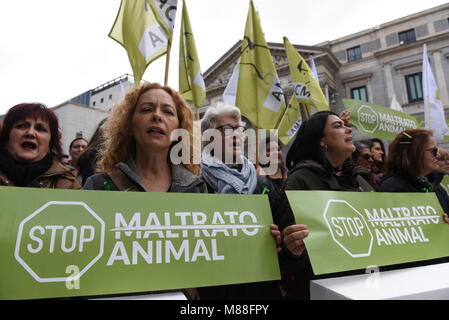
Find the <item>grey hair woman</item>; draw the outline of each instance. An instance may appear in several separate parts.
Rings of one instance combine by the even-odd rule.
[[[267,179],[257,176],[255,166],[243,155],[245,124],[242,120],[240,110],[234,106],[220,104],[208,109],[203,118],[201,124],[204,139],[213,138],[203,147],[201,167],[202,175],[210,193],[233,194],[268,194],[271,207],[276,206],[279,198],[274,187]],[[280,299],[281,295],[278,282],[270,281],[271,282],[252,283],[226,286],[206,287],[198,289],[201,299],[243,300],[252,299]],[[281,242],[280,233],[276,225],[271,225],[271,232],[278,246]],[[277,219],[273,216],[273,220],[277,223]]]

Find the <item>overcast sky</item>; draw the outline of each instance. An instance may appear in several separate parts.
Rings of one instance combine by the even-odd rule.
[[[108,36],[120,5],[120,0],[30,0],[13,1],[0,0],[0,115],[17,103],[35,101],[42,102],[52,107],[126,73],[132,74],[125,49]],[[287,36],[293,44],[314,45],[329,40],[333,40],[421,11],[446,3],[438,0],[314,0],[310,1],[294,0],[253,0],[260,15],[267,42],[282,42],[283,36]],[[195,37],[203,73],[243,36],[249,0],[186,0]],[[177,89],[178,48],[181,11],[178,11],[170,69],[169,85]],[[165,58],[161,57],[148,68],[143,78],[149,81],[163,82]]]

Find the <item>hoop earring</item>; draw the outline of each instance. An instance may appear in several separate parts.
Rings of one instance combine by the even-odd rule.
[[[324,149],[323,150],[325,153],[328,149],[328,147],[326,144],[320,148]]]

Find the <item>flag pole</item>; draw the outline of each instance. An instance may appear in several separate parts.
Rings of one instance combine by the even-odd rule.
[[[168,42],[167,47],[167,54],[166,58],[165,73],[164,82],[164,86],[167,86],[168,84],[168,80],[169,66],[170,60],[171,44],[172,43]]]
[[[260,128],[256,127],[256,172],[260,171],[259,170],[259,129]]]

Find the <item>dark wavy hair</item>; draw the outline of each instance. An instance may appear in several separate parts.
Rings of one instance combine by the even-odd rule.
[[[313,115],[308,119],[302,122],[294,141],[286,157],[286,164],[288,169],[290,170],[296,166],[299,162],[307,160],[312,160],[320,164],[327,169],[332,170],[323,153],[320,142],[324,135],[324,130],[329,116],[334,115],[338,117],[338,114],[331,111],[322,111]]]
[[[10,136],[10,133],[16,123],[30,117],[36,119],[40,119],[48,123],[50,130],[51,138],[49,146],[49,150],[54,159],[61,161],[63,156],[61,137],[58,118],[54,112],[42,103],[21,103],[11,108],[7,113],[3,121],[3,127],[0,136],[0,150],[5,151],[7,147]]]

